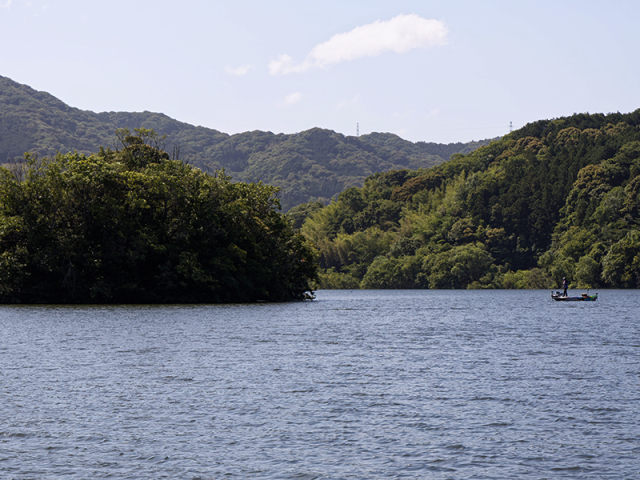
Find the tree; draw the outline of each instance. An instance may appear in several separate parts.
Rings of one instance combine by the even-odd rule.
[[[53,159],[27,158],[23,178],[5,169],[0,169],[0,301],[28,303],[130,303],[278,301],[304,298],[317,277],[316,264],[317,253],[309,241],[294,231],[290,220],[278,212],[277,188],[258,184],[233,183],[224,173],[209,175],[178,160],[173,160],[154,143],[159,139],[151,131],[139,130],[134,135],[124,131],[121,150],[103,150],[91,156],[76,154],[59,155]]]
[[[322,251],[321,267],[351,274],[368,286],[427,285],[431,288],[546,288],[566,278],[574,285],[591,286],[631,287],[636,285],[637,265],[631,233],[640,227],[640,114],[640,110],[631,114],[581,115],[529,125],[466,155],[454,155],[447,162],[426,170],[411,171],[403,169],[370,175],[361,188],[349,188],[334,202],[308,218],[302,229]],[[366,243],[361,241],[377,229],[385,234],[387,241]],[[416,272],[403,268],[419,258],[420,268]]]
[[[613,245],[603,260],[602,278],[610,285],[615,286],[622,286],[626,288],[640,288],[640,230],[632,230],[621,240]]]

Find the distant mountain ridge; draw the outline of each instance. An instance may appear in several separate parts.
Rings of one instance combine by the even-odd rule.
[[[357,137],[343,135],[330,130],[315,128],[295,134],[275,134],[270,132],[254,131],[231,135],[212,129],[180,122],[161,113],[146,112],[108,112],[96,113],[71,107],[49,93],[38,91],[0,75],[0,163],[8,163],[21,159],[25,151],[47,156],[74,151],[90,154],[98,151],[100,146],[113,148],[116,144],[115,129],[120,128],[148,128],[167,136],[165,147],[170,153],[174,147],[182,159],[207,171],[223,169],[236,181],[259,181],[281,187],[280,197],[284,210],[304,202],[317,199],[327,202],[333,196],[352,186],[362,186],[366,177],[374,173],[407,168],[412,169],[429,168],[445,161],[453,154],[470,152],[491,142],[487,140],[475,142],[443,144],[408,141],[390,133],[374,133]]]

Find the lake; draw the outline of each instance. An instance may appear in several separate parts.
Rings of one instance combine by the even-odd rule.
[[[151,306],[0,306],[0,478],[27,479],[84,478],[215,479],[220,478],[323,479],[431,478],[436,479],[591,478],[640,478],[640,292],[602,289],[597,302],[552,302],[549,291],[319,291],[315,301],[276,304]]]

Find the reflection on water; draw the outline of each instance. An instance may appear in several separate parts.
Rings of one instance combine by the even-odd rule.
[[[0,307],[0,382],[2,422],[0,426],[0,478],[217,478],[227,475],[256,478],[637,478],[640,474],[639,299],[636,291],[601,291],[597,303],[554,303],[546,291],[319,291],[314,302],[278,304],[195,306]]]

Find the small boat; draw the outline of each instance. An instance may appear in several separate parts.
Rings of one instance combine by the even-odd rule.
[[[579,296],[565,296],[560,293],[562,292],[551,292],[551,296],[553,300],[558,301],[597,301],[598,294],[589,295],[588,293],[584,293]]]

